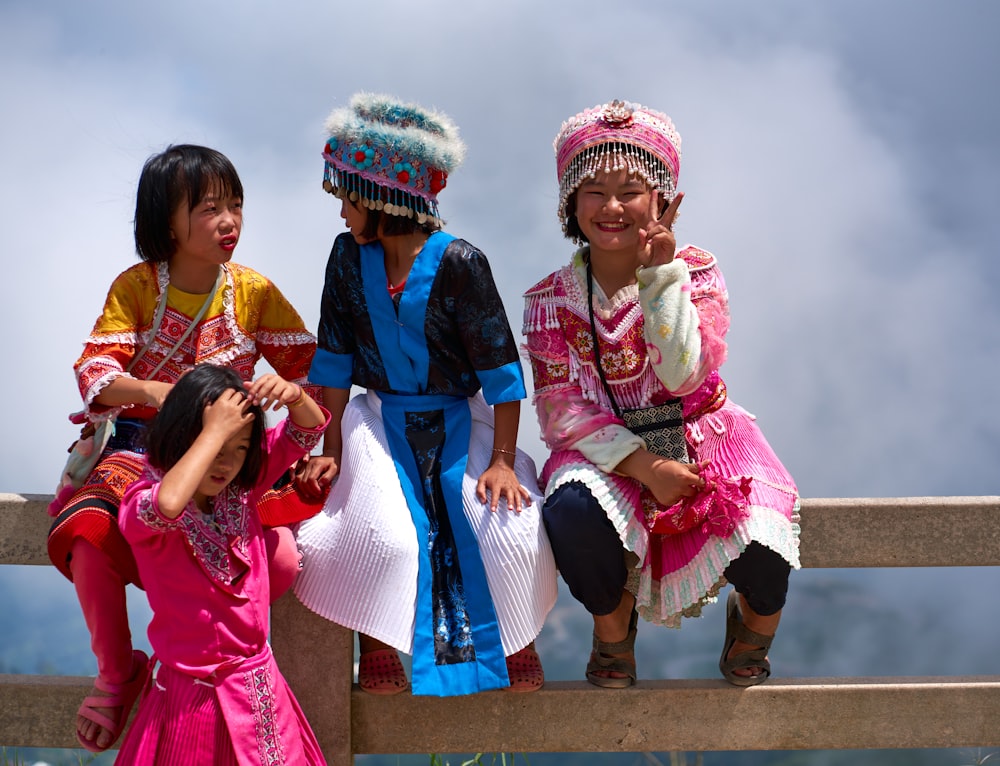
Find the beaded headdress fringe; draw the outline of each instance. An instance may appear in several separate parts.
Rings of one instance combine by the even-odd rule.
[[[437,203],[437,193],[446,186],[448,174],[460,165],[464,158],[465,148],[456,127],[445,115],[383,95],[358,94],[351,98],[350,107],[336,109],[328,118],[325,125],[328,137],[323,154],[326,161],[323,186],[328,192],[387,214],[415,218],[422,223],[429,219],[441,224]]]
[[[558,214],[565,233],[567,226],[567,202],[585,179],[592,179],[600,172],[610,172],[625,169],[641,178],[652,188],[657,189],[666,200],[672,200],[676,195],[681,153],[681,139],[668,116],[634,103],[616,100],[584,111],[572,117],[564,123],[554,142],[560,188]]]

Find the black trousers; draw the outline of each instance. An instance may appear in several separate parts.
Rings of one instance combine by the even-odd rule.
[[[547,498],[541,510],[558,569],[573,595],[592,615],[605,615],[613,612],[620,602],[627,577],[624,548],[605,512],[583,484],[572,481],[560,487]],[[751,542],[740,556],[731,562],[724,572],[725,577],[746,600],[752,610],[762,616],[774,614],[784,607],[791,566],[777,553],[755,542]]]

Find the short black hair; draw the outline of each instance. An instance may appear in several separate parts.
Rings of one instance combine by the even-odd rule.
[[[172,388],[146,433],[147,459],[151,466],[165,473],[175,465],[189,449],[202,430],[204,406],[215,401],[228,389],[245,391],[243,380],[235,370],[211,364],[200,364],[183,376]],[[264,468],[265,413],[259,405],[251,405],[250,411],[253,415],[250,444],[245,461],[233,483],[243,489],[254,488]]]
[[[183,144],[170,146],[165,150],[147,159],[141,172],[137,189],[134,228],[136,252],[142,260],[155,263],[168,261],[177,249],[171,234],[171,218],[180,205],[187,199],[190,212],[208,192],[215,189],[225,196],[233,196],[243,199],[243,187],[236,170],[230,160],[218,151],[202,146]]]
[[[576,197],[579,190],[576,190],[568,197],[565,208],[566,212],[566,221],[563,228],[565,237],[579,243],[589,243],[580,226],[575,212],[576,206]]]
[[[363,208],[367,214],[365,226],[360,236],[368,240],[374,240],[381,236],[398,236],[407,235],[420,231],[429,235],[440,229],[440,224],[428,217],[423,224],[416,219],[404,216],[391,215],[377,209]],[[378,230],[381,222],[382,229]]]

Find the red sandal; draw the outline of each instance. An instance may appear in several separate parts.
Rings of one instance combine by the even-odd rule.
[[[358,681],[360,687],[363,691],[375,695],[393,695],[403,692],[409,687],[404,668],[396,650],[391,648],[385,648],[362,653],[359,660]]]
[[[541,688],[544,682],[544,674],[540,659],[532,644],[506,658],[507,669],[510,684],[506,689],[511,692],[533,692]]]
[[[90,752],[97,753],[103,752],[112,747],[122,734],[136,700],[145,686],[150,676],[149,657],[143,652],[137,649],[133,653],[133,665],[135,671],[132,679],[122,684],[112,684],[98,676],[94,683],[95,689],[105,694],[91,694],[84,699],[77,715],[97,725],[111,734],[111,740],[105,745],[99,745],[96,739],[87,739],[77,730],[77,737],[81,746]],[[101,708],[118,708],[117,718],[112,718],[98,711]]]

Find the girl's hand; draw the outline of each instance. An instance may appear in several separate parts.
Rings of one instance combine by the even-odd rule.
[[[659,503],[665,506],[673,505],[685,497],[691,497],[704,486],[705,482],[700,473],[707,462],[688,464],[666,459],[654,454],[643,448],[638,448],[615,467],[616,472],[632,477],[647,487]]]
[[[254,417],[253,413],[249,411],[249,404],[246,396],[243,392],[232,389],[227,389],[213,402],[205,405],[202,418],[202,431],[216,435],[225,441],[240,432],[245,426],[253,421]]]
[[[673,261],[676,250],[676,240],[672,227],[684,194],[679,191],[664,211],[659,212],[660,194],[655,189],[650,196],[649,223],[639,231],[639,262],[642,267],[647,267],[667,264]]]
[[[480,502],[485,503],[489,501],[491,512],[497,512],[501,497],[506,501],[508,508],[519,514],[525,505],[530,503],[531,497],[530,492],[524,487],[519,482],[513,468],[501,459],[496,459],[481,475],[477,484],[476,495]]]
[[[299,463],[295,474],[296,486],[307,500],[317,500],[321,498],[325,490],[340,473],[339,459],[328,456],[305,456]]]
[[[654,456],[647,479],[644,483],[650,490],[658,502],[664,506],[671,506],[683,499],[695,495],[698,490],[704,487],[705,482],[699,474],[706,463],[687,464]]]
[[[260,405],[265,411],[269,409],[276,410],[283,406],[293,404],[300,401],[300,397],[307,395],[299,385],[290,382],[273,373],[268,373],[251,382],[244,382],[248,397],[251,403]]]

